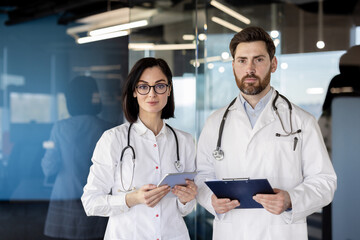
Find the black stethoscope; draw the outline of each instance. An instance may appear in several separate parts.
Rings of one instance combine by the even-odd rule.
[[[292,106],[289,100],[284,96],[280,94],[275,89],[276,95],[272,103],[272,107],[279,119],[283,130],[285,134],[276,133],[275,136],[278,137],[285,137],[296,134],[301,132],[301,128],[295,131],[293,131],[292,120]],[[221,145],[222,135],[229,108],[235,103],[236,99],[236,97],[228,106],[224,114],[220,125],[217,143],[216,149],[213,152],[213,156],[216,160],[221,161],[224,157],[224,153],[222,149],[221,150]],[[278,112],[278,110],[276,106],[276,102],[279,96],[285,100],[288,106],[290,115],[289,114],[290,127],[290,131],[286,131],[282,120]],[[294,142],[295,146],[293,147],[296,147],[297,139],[296,137],[296,142]]]
[[[130,131],[133,124],[132,122],[129,126],[128,133],[127,146],[122,150],[120,160],[120,178],[123,190],[125,190],[121,192],[128,192],[132,190],[133,190],[132,187],[134,177],[135,163],[136,155],[135,157],[135,152],[134,148],[130,145]],[[132,153],[132,173],[131,182],[129,186],[129,188],[125,189],[123,182],[122,172],[122,168],[123,158],[125,151],[127,150],[130,149]],[[174,135],[176,143],[177,160],[174,163],[174,165],[177,171],[180,172],[182,167],[179,156],[179,150],[178,139],[176,134],[173,128],[167,124],[165,124],[172,132]]]

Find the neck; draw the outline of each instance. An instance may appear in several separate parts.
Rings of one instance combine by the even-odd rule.
[[[271,88],[269,83],[265,89],[258,94],[254,95],[250,95],[244,94],[242,91],[241,93],[244,98],[251,106],[254,109],[257,104],[270,90]]]
[[[148,114],[139,114],[139,117],[145,126],[153,132],[155,136],[157,136],[161,130],[161,129],[163,126],[163,121],[161,118],[161,113],[159,114],[152,114],[146,113]]]

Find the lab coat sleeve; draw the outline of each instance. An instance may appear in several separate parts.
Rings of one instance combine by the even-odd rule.
[[[93,164],[91,165],[86,185],[85,185],[83,194],[81,199],[86,213],[89,216],[111,216],[120,214],[128,211],[129,209],[125,200],[126,193],[118,192],[115,194],[111,192],[115,182],[114,176],[118,157],[118,152],[114,150],[119,148],[119,143],[114,135],[116,133],[107,131],[103,135],[98,142],[95,148],[92,159]]]
[[[288,223],[293,223],[308,216],[323,207],[327,205],[332,201],[337,185],[337,178],[328,154],[318,125],[314,117],[312,117],[304,124],[303,133],[301,159],[303,175],[303,182],[292,189],[288,190],[292,204],[292,211],[282,213],[284,220]]]
[[[216,146],[217,134],[217,127],[212,126],[209,119],[208,119],[203,129],[199,139],[197,153],[197,167],[198,173],[195,179],[195,183],[196,183],[198,187],[198,191],[197,200],[201,206],[205,208],[209,212],[214,215],[217,220],[218,216],[215,211],[211,203],[211,197],[213,193],[207,186],[204,182],[208,179],[215,179],[216,177],[214,166],[212,153]]]
[[[45,177],[56,175],[60,169],[62,156],[61,155],[60,146],[59,135],[61,132],[57,123],[55,123],[51,131],[50,139],[47,141],[53,145],[48,147],[43,158],[41,162],[41,166]]]
[[[186,153],[186,157],[185,172],[192,172],[196,170],[196,166],[195,155],[196,155],[195,146],[194,140],[190,134],[189,135],[188,133],[186,138],[184,138],[185,142],[184,146],[186,147],[185,151]],[[187,203],[186,204],[182,204],[178,198],[177,201],[177,207],[179,211],[182,216],[185,216],[192,212],[196,204],[196,199],[194,199]]]
[[[178,198],[177,200],[177,207],[179,211],[183,217],[187,215],[192,212],[196,204],[196,199],[190,200],[192,201],[185,203],[187,204],[182,204]]]

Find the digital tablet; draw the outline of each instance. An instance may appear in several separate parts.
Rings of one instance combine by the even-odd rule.
[[[190,180],[194,180],[195,175],[196,177],[197,172],[185,172],[181,173],[169,173],[164,176],[157,186],[168,185],[172,188],[176,185],[186,185],[186,179]]]

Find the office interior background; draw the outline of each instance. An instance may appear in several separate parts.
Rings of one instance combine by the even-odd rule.
[[[232,72],[231,57],[228,46],[233,34],[248,26],[260,26],[270,33],[277,47],[278,69],[272,76],[271,84],[293,102],[319,118],[331,78],[339,74],[339,59],[350,47],[360,44],[360,1],[354,0],[339,1],[333,0],[96,0],[61,1],[50,0],[16,1],[0,1],[0,189],[0,239],[51,239],[44,235],[44,226],[56,176],[45,176],[41,163],[47,150],[53,147],[50,137],[54,123],[72,117],[68,110],[65,91],[68,83],[77,76],[89,76],[96,80],[102,105],[98,117],[115,125],[123,123],[124,119],[121,106],[121,88],[129,70],[138,59],[149,56],[163,58],[170,64],[173,76],[176,107],[175,118],[168,121],[170,125],[191,133],[196,141],[207,117],[216,109],[226,105],[239,94]],[[332,148],[332,160],[338,176],[338,187],[332,207],[332,213],[324,218],[321,209],[308,218],[309,239],[359,239],[360,211],[356,203],[360,202],[360,186],[355,177],[359,169],[359,114],[355,112],[360,106],[338,103],[342,112],[333,124],[333,140],[340,149]],[[192,239],[211,239],[212,229],[212,216],[198,205],[194,212],[185,218]],[[360,81],[360,75],[354,75],[354,81]],[[85,137],[78,139],[80,145],[84,141]],[[331,218],[333,223],[324,225]]]

